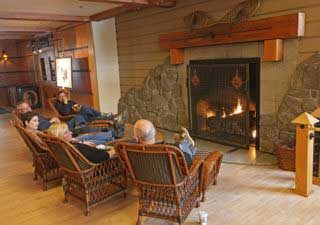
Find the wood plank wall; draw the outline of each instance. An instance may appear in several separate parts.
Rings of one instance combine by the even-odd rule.
[[[71,57],[81,63],[82,59],[88,58],[88,69],[85,71],[79,71],[75,66],[73,73],[74,80],[73,84],[74,88],[71,92],[71,98],[80,103],[90,105],[99,110],[99,100],[97,84],[94,53],[91,26],[89,22],[81,25],[56,32],[54,35],[55,42],[54,43],[55,47],[43,52],[39,57],[43,57],[47,60],[49,56],[54,59],[56,56],[65,57]],[[48,76],[46,82],[40,75],[41,85],[43,92],[44,101],[47,102],[47,99],[53,96],[57,92],[56,81],[51,80],[50,76]],[[76,85],[79,88],[75,88]]]
[[[226,13],[226,11],[243,0],[232,0],[228,1],[218,0],[178,0],[176,8],[164,9],[158,8],[148,9],[123,15],[116,18],[116,22],[119,62],[120,78],[121,94],[124,95],[131,87],[140,87],[149,70],[162,63],[164,59],[168,56],[168,51],[162,50],[159,47],[158,37],[160,33],[166,33],[176,31],[182,31],[186,30],[183,20],[184,16],[196,10],[202,10],[207,12],[211,15],[213,20],[216,20]],[[256,15],[251,19],[255,19],[279,15],[283,15],[298,12],[304,12],[306,15],[306,30],[305,37],[299,39],[299,62],[320,50],[320,0],[261,0],[261,6]]]
[[[35,81],[34,58],[31,51],[31,47],[30,40],[0,40],[0,54],[2,54],[2,51],[5,50],[9,57],[8,61],[4,63],[1,59],[0,64],[0,94],[1,96],[0,101],[0,105],[4,106],[8,106],[10,105],[9,101],[7,87],[14,86],[23,84],[34,83]]]

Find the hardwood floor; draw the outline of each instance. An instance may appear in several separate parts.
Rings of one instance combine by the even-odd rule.
[[[62,204],[63,196],[62,187],[51,188],[47,191],[42,191],[40,183],[33,181],[33,174],[31,157],[26,147],[14,129],[9,124],[10,114],[0,115],[0,135],[1,139],[0,148],[0,224],[9,225],[67,225],[75,224],[82,225],[86,224],[95,225],[134,225],[136,221],[138,205],[137,193],[132,189],[126,199],[118,197],[93,208],[90,216],[84,216],[81,204],[72,198],[69,204]],[[208,225],[285,225],[320,224],[320,190],[319,186],[313,186],[313,192],[308,199],[294,194],[292,190],[294,183],[294,173],[283,171],[273,166],[254,166],[223,164],[217,186],[210,186],[207,195],[207,201],[198,209],[194,209],[185,224],[190,225],[198,224],[198,210],[204,210],[209,212]],[[143,225],[162,225],[174,224],[168,222],[154,219],[146,218]]]

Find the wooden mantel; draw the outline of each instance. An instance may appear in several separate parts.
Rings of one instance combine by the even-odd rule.
[[[183,64],[183,49],[185,48],[214,45],[238,43],[271,40],[295,38],[302,36],[304,36],[304,30],[305,18],[304,13],[295,13],[297,14],[292,14],[267,18],[256,20],[242,22],[234,25],[218,23],[212,26],[189,32],[177,32],[159,35],[160,45],[161,49],[170,49],[171,57],[180,57],[171,59],[172,64]],[[280,48],[275,48],[277,52]],[[279,54],[279,51],[274,54]]]

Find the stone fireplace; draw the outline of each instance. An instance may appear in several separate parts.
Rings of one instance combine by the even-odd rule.
[[[194,60],[192,60],[188,66],[188,92],[189,126],[193,136],[225,144],[244,148],[248,148],[251,143],[259,144],[259,134],[259,112],[260,73],[260,58],[239,58],[237,59]]]
[[[193,129],[189,112],[188,82],[188,76],[194,72],[188,68],[188,65],[192,66],[192,62],[203,60],[217,60],[222,59],[227,60],[234,59],[243,60],[251,58],[259,59],[263,58],[263,42],[252,42],[239,44],[186,48],[184,52],[184,64],[176,66],[170,64],[168,58],[161,64],[156,66],[147,73],[142,87],[130,89],[119,101],[119,111],[125,114],[128,122],[132,123],[139,118],[146,118],[152,120],[157,127],[175,131],[181,126],[186,126]],[[260,77],[256,82],[260,83],[259,89],[255,95],[255,103],[251,104],[250,87],[248,96],[239,98],[242,110],[252,108],[254,105],[254,110],[248,110],[245,117],[246,119],[254,111],[258,119],[255,125],[258,133],[260,149],[269,152],[273,152],[273,143],[280,138],[280,134],[283,136],[292,131],[292,127],[287,124],[291,122],[281,123],[279,128],[279,109],[281,109],[281,121],[292,117],[298,110],[293,113],[284,112],[283,100],[286,99],[286,104],[290,104],[290,100],[295,100],[287,96],[287,93],[290,89],[292,80],[298,80],[295,79],[299,62],[298,44],[298,40],[294,39],[284,41],[284,59],[279,62],[266,62],[260,60],[260,67],[259,71]],[[241,146],[245,148],[249,142],[253,126],[252,122],[246,124],[243,132],[247,135],[244,139],[243,143],[232,143],[235,145]],[[239,66],[230,68],[230,74],[235,75],[238,67],[239,73],[246,69],[238,65],[247,64],[242,62],[233,63]],[[238,97],[231,100],[228,111],[237,107],[238,101]],[[312,91],[308,90],[310,95],[313,95]],[[221,114],[224,111],[216,112]],[[302,101],[301,104],[307,104]],[[219,110],[223,110],[221,106]]]

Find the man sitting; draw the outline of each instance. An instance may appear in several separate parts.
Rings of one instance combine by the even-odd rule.
[[[117,116],[110,113],[106,114],[99,112],[88,106],[82,105],[80,105],[73,101],[68,99],[66,90],[62,89],[57,94],[57,100],[55,104],[55,107],[61,115],[65,116],[75,114],[83,116],[84,120],[87,122],[95,120],[113,120],[117,119]]]
[[[185,128],[181,128],[181,130],[180,134],[176,134],[175,137],[175,143],[166,143],[164,142],[160,143],[156,143],[155,137],[156,133],[156,130],[152,122],[148,120],[143,119],[139,119],[134,125],[134,134],[136,138],[138,143],[143,144],[168,144],[173,145],[178,148],[182,151],[185,157],[188,167],[192,164],[193,157],[194,157],[197,150],[194,146],[194,142],[190,136],[187,129]]]

